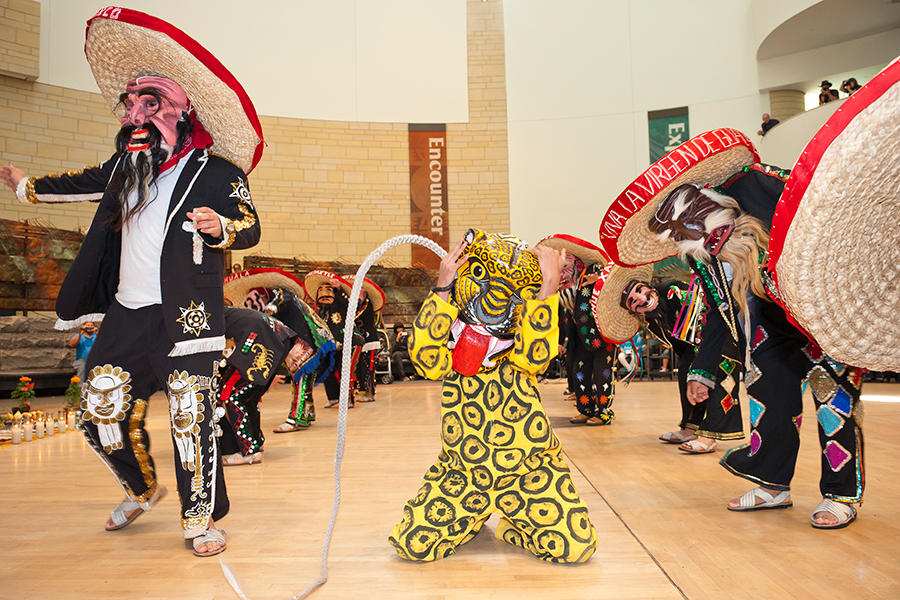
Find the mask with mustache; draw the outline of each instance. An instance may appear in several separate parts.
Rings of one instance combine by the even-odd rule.
[[[192,139],[193,122],[189,115],[191,106],[184,91],[174,81],[157,77],[145,77],[130,81],[121,97],[117,115],[123,124],[116,138],[117,153],[122,157],[122,167],[117,182],[119,202],[112,227],[118,229],[141,212],[152,199],[151,188],[162,171],[193,148]],[[133,194],[137,200],[131,205],[128,200]]]

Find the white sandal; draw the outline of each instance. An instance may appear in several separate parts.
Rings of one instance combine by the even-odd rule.
[[[135,520],[142,514],[148,511],[167,495],[167,488],[159,483],[156,491],[146,503],[139,503],[126,496],[110,513],[110,518],[115,525],[112,527],[106,527],[106,531],[115,531],[124,528]],[[126,516],[126,512],[132,512],[131,516]]]
[[[195,556],[202,557],[207,557],[216,555],[225,551],[227,546],[225,540],[226,530],[208,529],[200,535],[192,539],[193,552]],[[217,549],[204,552],[197,552],[200,545],[209,543],[211,542],[219,542],[222,544]]]
[[[726,506],[729,511],[746,512],[758,510],[786,508],[793,506],[790,497],[790,490],[785,490],[774,496],[759,486],[742,495],[739,499],[740,503],[739,507]],[[757,498],[764,501],[762,503],[756,504]]]
[[[813,510],[811,514],[811,523],[814,528],[823,529],[838,529],[846,527],[856,519],[857,515],[857,510],[853,505],[824,498]],[[815,514],[824,513],[828,513],[834,516],[838,519],[835,523],[822,524],[815,521]]]
[[[273,431],[275,433],[284,433],[305,430],[309,428],[309,424],[292,423],[286,420],[285,422],[274,428]]]
[[[262,452],[258,452],[245,456],[238,452],[234,454],[223,456],[222,460],[223,466],[247,465],[261,463],[263,460],[263,456]]]
[[[696,434],[685,435],[678,431],[673,431],[667,432],[659,436],[659,440],[672,444],[679,444],[697,439]]]

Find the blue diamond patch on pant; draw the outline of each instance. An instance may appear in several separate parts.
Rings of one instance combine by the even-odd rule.
[[[762,416],[766,409],[764,405],[750,395],[750,421],[752,426],[757,427]]]
[[[817,412],[817,418],[823,430],[827,436],[831,437],[843,427],[845,420],[827,405],[821,405]]]
[[[850,416],[852,409],[852,397],[842,388],[839,388],[832,399],[831,398],[830,404],[837,412],[846,417]]]

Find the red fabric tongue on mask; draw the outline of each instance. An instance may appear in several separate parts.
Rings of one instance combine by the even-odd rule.
[[[472,327],[468,326],[463,329],[460,338],[456,342],[452,353],[454,370],[466,376],[472,376],[477,374],[487,354],[490,345],[491,337],[480,333]]]

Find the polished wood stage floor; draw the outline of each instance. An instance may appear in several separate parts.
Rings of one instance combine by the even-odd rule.
[[[900,598],[900,480],[897,476],[900,384],[868,384],[864,389],[866,400],[867,494],[858,521],[842,531],[819,531],[809,526],[809,511],[818,501],[818,446],[809,397],[791,509],[740,514],[726,511],[725,502],[752,487],[718,466],[716,455],[687,455],[656,437],[674,426],[679,415],[675,382],[637,382],[618,391],[615,424],[597,429],[568,424],[574,405],[563,399],[561,382],[541,383],[544,405],[564,446],[579,491],[587,503],[602,544],[588,564],[573,566],[550,565],[493,537],[494,517],[477,538],[451,558],[424,565],[400,560],[385,539],[439,449],[439,384],[418,381],[379,386],[376,403],[362,404],[349,411],[341,509],[330,554],[330,580],[312,598],[495,599],[739,599]],[[181,539],[175,493],[120,532],[104,532],[102,525],[122,493],[76,432],[0,449],[0,541],[0,599],[236,599],[217,560],[195,558]],[[317,387],[318,420],[309,431],[267,436],[264,464],[228,468],[226,475],[232,510],[220,523],[229,533],[226,558],[250,599],[290,599],[319,575],[322,540],[331,513],[337,410],[322,408],[324,391]],[[175,492],[165,399],[153,396],[147,421],[161,480]],[[261,405],[265,431],[281,422],[289,406],[286,386],[269,392]],[[38,401],[38,405],[59,406],[59,399]],[[740,442],[720,444],[719,453]]]

